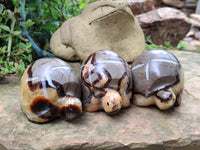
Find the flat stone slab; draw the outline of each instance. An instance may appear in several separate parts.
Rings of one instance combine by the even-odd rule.
[[[19,98],[19,80],[8,84],[0,84],[0,149],[15,149],[20,150],[25,149],[29,150],[34,149],[50,150],[71,149],[93,149],[91,150],[118,149],[133,149],[138,150],[142,149],[149,150],[168,149],[173,150],[200,149],[200,68],[200,54],[187,52],[173,51],[180,61],[185,71],[185,88],[181,106],[165,111],[161,111],[154,107],[139,107],[132,105],[128,108],[121,110],[119,114],[114,116],[110,116],[101,111],[94,113],[85,112],[77,119],[71,122],[67,122],[58,118],[50,123],[42,124],[36,124],[29,122],[22,112],[20,107]],[[79,64],[72,64],[78,73]]]

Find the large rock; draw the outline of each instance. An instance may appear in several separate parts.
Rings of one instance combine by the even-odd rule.
[[[162,1],[163,0],[152,0],[150,1],[154,4],[153,5],[157,7],[161,5]]]
[[[148,150],[168,150],[166,149],[175,150],[200,150],[200,84],[200,72],[199,68],[200,62],[200,55],[196,53],[173,51],[180,61],[185,71],[185,87],[181,106],[165,111],[161,111],[154,107],[139,107],[132,105],[128,108],[121,111],[118,115],[112,116],[106,115],[103,111],[92,113],[84,112],[81,117],[71,122],[66,122],[61,119],[57,119],[52,122],[45,124],[36,124],[29,122],[20,109],[19,94],[19,79],[9,84],[0,84],[0,149],[3,150],[7,149],[24,150],[58,150],[62,149],[71,150],[79,149],[92,150],[102,150],[106,149],[125,150],[131,150],[129,149],[139,150],[143,149]],[[78,72],[80,64],[73,64],[73,68]]]
[[[136,16],[138,21],[142,28],[146,36],[151,34],[151,38],[154,43],[160,45],[167,41],[171,43],[172,45],[176,45],[178,44],[180,40],[182,40],[190,29],[190,22],[186,15],[180,11],[176,9],[167,7],[164,7],[147,13]]]
[[[153,4],[151,0],[126,0],[130,6],[133,13],[134,14],[141,14],[152,10],[153,8]]]
[[[194,39],[191,41],[183,41],[183,42],[185,45],[186,46],[182,49],[185,51],[196,52],[200,52],[200,41],[198,40],[194,40]]]
[[[100,1],[89,4],[89,6],[84,9],[82,13],[78,16],[70,19],[64,22],[63,24],[53,35],[50,42],[50,46],[53,53],[57,56],[63,58],[67,60],[76,60],[77,56],[81,60],[85,59],[92,53],[98,50],[106,49],[114,51],[124,58],[126,61],[130,62],[134,61],[136,57],[142,53],[145,49],[145,42],[144,35],[137,21],[135,21],[134,17],[129,7],[127,2],[123,1]]]
[[[195,20],[199,22],[200,22],[200,14],[190,14],[190,17]]]
[[[190,14],[195,12],[197,0],[184,0],[185,5],[184,6],[181,10],[182,11],[187,15],[189,16]]]
[[[194,11],[195,11],[197,0],[185,0],[185,7],[188,8],[194,9]]]
[[[197,4],[195,12],[196,14],[200,14],[200,1],[198,1]]]
[[[190,19],[190,20],[192,27],[200,28],[200,21],[195,20],[191,18]]]
[[[163,3],[170,6],[178,8],[182,8],[184,6],[184,2],[180,0],[163,0]]]

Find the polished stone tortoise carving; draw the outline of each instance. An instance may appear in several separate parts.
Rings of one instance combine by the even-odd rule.
[[[182,68],[181,65],[176,57],[172,54],[166,51],[162,50],[152,50],[146,52],[139,56],[133,64],[131,70],[132,70],[133,84],[133,98],[134,104],[138,105],[139,106],[148,106],[153,104],[157,105],[158,109],[165,110],[175,105],[180,105],[181,101],[182,93],[184,86],[184,73]]]
[[[110,114],[114,114],[118,112],[122,107],[128,107],[130,104],[130,99],[132,95],[132,81],[130,68],[129,68],[127,63],[116,53],[108,50],[101,50],[91,54],[84,62],[81,67],[81,74],[80,72],[81,79],[83,104],[86,111],[92,112],[104,109],[106,113]]]
[[[70,66],[65,62],[59,59],[55,58],[43,58],[36,61],[29,66],[25,71],[21,80],[20,90],[21,106],[23,111],[29,120],[36,123],[40,123],[47,122],[53,119],[58,116],[66,120],[71,120],[82,112],[82,104],[80,100],[81,92],[81,87],[79,83],[78,79]]]

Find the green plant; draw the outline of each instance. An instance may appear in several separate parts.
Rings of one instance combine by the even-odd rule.
[[[151,35],[149,35],[145,37],[146,45],[146,49],[149,50],[155,49],[158,48],[162,48],[162,46],[157,45],[153,43],[151,39]]]
[[[152,42],[151,37],[150,35],[149,35],[145,37],[146,45],[146,49],[148,50],[157,49],[155,48],[159,49],[163,49],[168,50],[172,49],[173,51],[173,49],[176,50],[182,50],[180,51],[185,50],[183,49],[187,46],[186,45],[183,41],[181,41],[176,45],[178,46],[174,46],[169,43],[171,42],[165,41],[163,45],[157,45]]]
[[[21,75],[24,69],[34,60],[40,57],[46,56],[55,57],[49,52],[49,41],[52,35],[59,26],[66,20],[72,17],[79,15],[83,9],[87,6],[86,0],[45,0],[47,1],[37,0],[34,1],[30,0],[13,0],[6,4],[0,4],[0,78],[7,74],[14,73]],[[93,2],[97,0],[92,0],[89,2]]]
[[[0,75],[0,77],[2,77],[6,74],[9,74],[17,72],[17,75],[20,76],[22,75],[24,68],[25,70],[25,65],[21,59],[19,63],[14,62],[4,61],[2,63],[2,60],[0,60],[0,65],[2,65]]]
[[[24,15],[25,15],[24,19],[22,23],[22,27],[25,28],[29,35],[32,39],[38,39],[34,41],[36,42],[36,44],[42,49],[48,51],[50,51],[49,46],[49,41],[52,35],[56,30],[64,21],[80,14],[83,9],[87,6],[86,0],[48,0],[44,1],[40,0],[36,0],[36,2],[32,0],[21,0],[22,3],[24,3],[25,11]],[[91,2],[95,1],[97,0],[93,0]]]
[[[16,0],[12,0],[11,8],[7,9],[4,5],[0,4],[0,78],[1,78],[7,74],[14,73],[18,73],[16,74],[21,75],[25,67],[32,62],[33,58],[32,57],[32,52],[31,43],[26,39],[22,37],[22,31],[19,25],[19,16],[18,18],[19,10],[19,2]]]
[[[176,47],[178,50],[183,51],[186,46],[186,44],[182,41],[180,41],[178,45]]]

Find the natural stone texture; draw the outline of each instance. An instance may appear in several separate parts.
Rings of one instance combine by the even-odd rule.
[[[181,9],[182,13],[183,11],[185,15],[186,14],[188,16],[192,13],[194,13],[194,9],[189,9],[184,7],[184,8]]]
[[[23,114],[20,108],[19,97],[19,80],[9,84],[0,84],[0,149],[30,150],[34,149],[47,150],[69,150],[81,149],[90,150],[102,150],[107,149],[124,150],[122,149],[128,150],[132,149],[139,150],[143,149],[148,150],[162,150],[166,149],[175,150],[185,150],[189,149],[194,150],[200,150],[200,84],[200,72],[199,68],[200,62],[200,54],[195,53],[172,51],[180,61],[185,71],[185,87],[181,106],[165,111],[161,111],[154,107],[139,107],[132,105],[129,108],[121,110],[118,115],[112,116],[106,115],[106,113],[101,111],[100,112],[92,113],[84,112],[81,117],[71,122],[67,122],[60,119],[57,119],[50,123],[44,124],[36,124],[29,122]],[[80,64],[74,64],[73,68],[78,71]]]
[[[189,32],[187,33],[186,38],[189,37],[194,37],[195,33],[199,31],[199,29],[194,27],[191,27]],[[184,39],[185,39],[185,38],[184,37]]]
[[[200,1],[198,0],[195,12],[196,14],[200,14]]]
[[[200,52],[200,41],[198,40],[194,40],[190,41],[183,41],[184,44],[185,42],[186,47],[184,47],[185,52],[186,51],[195,52]]]
[[[184,6],[181,10],[182,11],[188,16],[192,13],[194,13],[196,8],[196,2],[198,1],[194,0],[184,0],[185,5]]]
[[[196,2],[198,1],[194,0],[185,0],[185,7],[188,8],[194,9],[194,12],[196,7]]]
[[[191,41],[195,39],[192,37],[185,37],[182,41],[190,42]]]
[[[199,22],[200,22],[200,14],[190,14],[190,17],[195,20]]]
[[[82,60],[86,59],[90,54],[96,51],[104,49],[112,50],[117,53],[127,61],[130,62],[134,61],[136,57],[142,53],[145,49],[145,42],[144,35],[137,21],[135,21],[133,14],[130,9],[127,2],[123,1],[99,1],[90,4],[82,11],[81,15],[75,17],[67,20],[62,25],[53,35],[50,42],[50,46],[53,53],[57,56],[63,58],[67,60],[75,60],[75,56],[77,56]],[[65,56],[72,52],[76,53],[74,55],[70,55],[71,58]]]
[[[134,14],[141,14],[152,10],[153,8],[153,2],[152,4],[151,0],[126,0],[130,6],[133,13]]]
[[[162,0],[151,0],[153,5],[156,6],[160,6],[162,2]]]
[[[163,3],[170,6],[178,8],[182,8],[184,6],[184,2],[180,0],[163,0]]]
[[[200,31],[199,31],[195,33],[194,37],[198,40],[200,40]]]
[[[176,45],[178,44],[180,40],[182,40],[190,29],[190,24],[189,20],[185,15],[185,14],[180,11],[176,9],[167,7],[165,7],[143,14],[136,16],[136,17],[144,32],[146,36],[151,34],[151,38],[154,43],[159,45],[162,44],[167,41],[171,43],[172,45]]]
[[[200,22],[193,19],[190,19],[190,21],[193,27],[195,27],[200,28]]]

